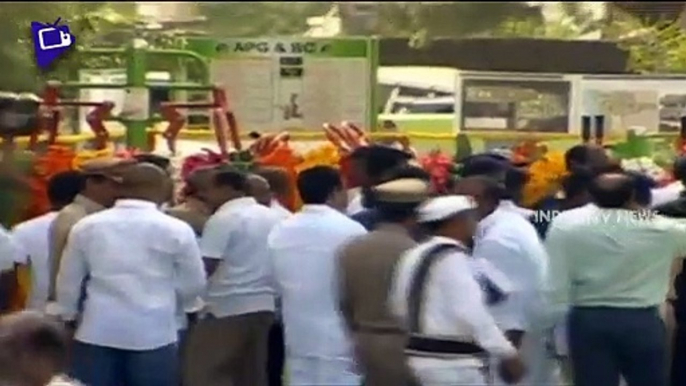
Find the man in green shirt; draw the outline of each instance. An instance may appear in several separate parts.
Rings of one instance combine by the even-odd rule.
[[[553,220],[545,244],[549,255],[549,287],[553,312],[553,320],[558,326],[568,316],[568,336],[575,386],[614,386],[619,384],[620,374],[629,385],[664,386],[668,384],[667,336],[658,309],[665,299],[670,279],[669,271],[674,259],[686,255],[686,225],[640,210],[634,199],[634,182],[631,176],[621,173],[601,174],[594,180],[589,189],[594,204],[563,212]]]

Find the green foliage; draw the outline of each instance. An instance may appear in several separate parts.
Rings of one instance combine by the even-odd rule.
[[[332,6],[333,2],[303,2],[286,1],[282,2],[196,2],[199,14],[207,18],[205,28],[212,36],[223,37],[244,37],[300,35],[308,30],[307,18],[325,14]]]
[[[37,69],[34,63],[34,55],[30,32],[31,21],[46,22],[54,22],[58,17],[68,24],[76,39],[77,46],[82,47],[92,45],[98,35],[133,18],[135,11],[135,3],[77,2],[49,2],[31,3],[9,2],[0,5],[0,12],[5,22],[0,25],[0,63],[3,63],[3,70],[0,74],[0,89],[14,91],[37,91],[45,79],[65,77],[83,64],[84,59],[77,54],[69,55],[62,60],[58,60],[52,70],[45,72]]]
[[[379,29],[388,31],[395,35],[414,35],[422,33],[429,37],[465,37],[480,34],[486,31],[493,30],[508,20],[532,19],[542,23],[542,18],[539,8],[530,6],[523,2],[439,2],[433,3],[416,2],[412,3],[382,3],[380,13],[388,15],[394,14],[398,15],[398,11],[404,11],[406,15],[399,18],[403,23],[396,23],[395,18],[381,17],[379,21]],[[401,8],[394,10],[384,10],[384,8],[395,8]]]
[[[686,33],[677,22],[660,22],[652,24],[648,24],[633,20],[618,25],[618,29],[628,31],[620,35],[619,43],[621,47],[629,52],[629,70],[639,73],[686,73]]]

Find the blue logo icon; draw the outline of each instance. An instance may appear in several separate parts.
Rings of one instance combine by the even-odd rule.
[[[46,24],[38,22],[31,22],[31,28],[37,65],[43,69],[47,69],[53,62],[75,44],[75,37],[71,34],[68,25],[58,25],[61,19],[60,17],[53,24]]]

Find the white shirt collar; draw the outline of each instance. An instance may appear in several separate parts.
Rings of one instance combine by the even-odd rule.
[[[333,211],[337,211],[335,209],[330,207],[330,206],[323,204],[307,204],[302,207],[300,211],[302,212],[309,213],[325,213]]]
[[[155,203],[148,201],[137,199],[120,199],[115,202],[115,207],[120,208],[148,209],[158,210],[158,206]]]
[[[280,201],[274,198],[271,200],[270,207],[272,208],[276,208],[285,210],[290,212],[290,210],[289,210],[280,203]]]
[[[486,234],[487,230],[497,222],[499,216],[507,210],[500,208],[496,208],[492,213],[480,220],[477,226],[475,237],[476,239],[480,239]]]
[[[222,211],[236,207],[248,205],[258,205],[257,201],[253,197],[249,197],[241,197],[230,200],[221,205],[217,211],[217,212]]]
[[[499,205],[499,208],[511,211],[522,215],[528,217],[532,215],[536,211],[526,208],[522,207],[518,205],[512,200],[502,200]]]

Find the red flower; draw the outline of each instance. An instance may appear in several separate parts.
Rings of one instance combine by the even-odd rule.
[[[452,169],[453,163],[451,158],[439,150],[436,150],[420,158],[420,165],[430,174],[433,188],[437,193],[445,193],[447,190],[446,184],[450,176],[450,170]]]
[[[185,158],[181,167],[181,176],[184,180],[194,171],[200,168],[219,165],[225,162],[225,158],[220,154],[208,149],[202,149],[203,153],[194,154]]]

